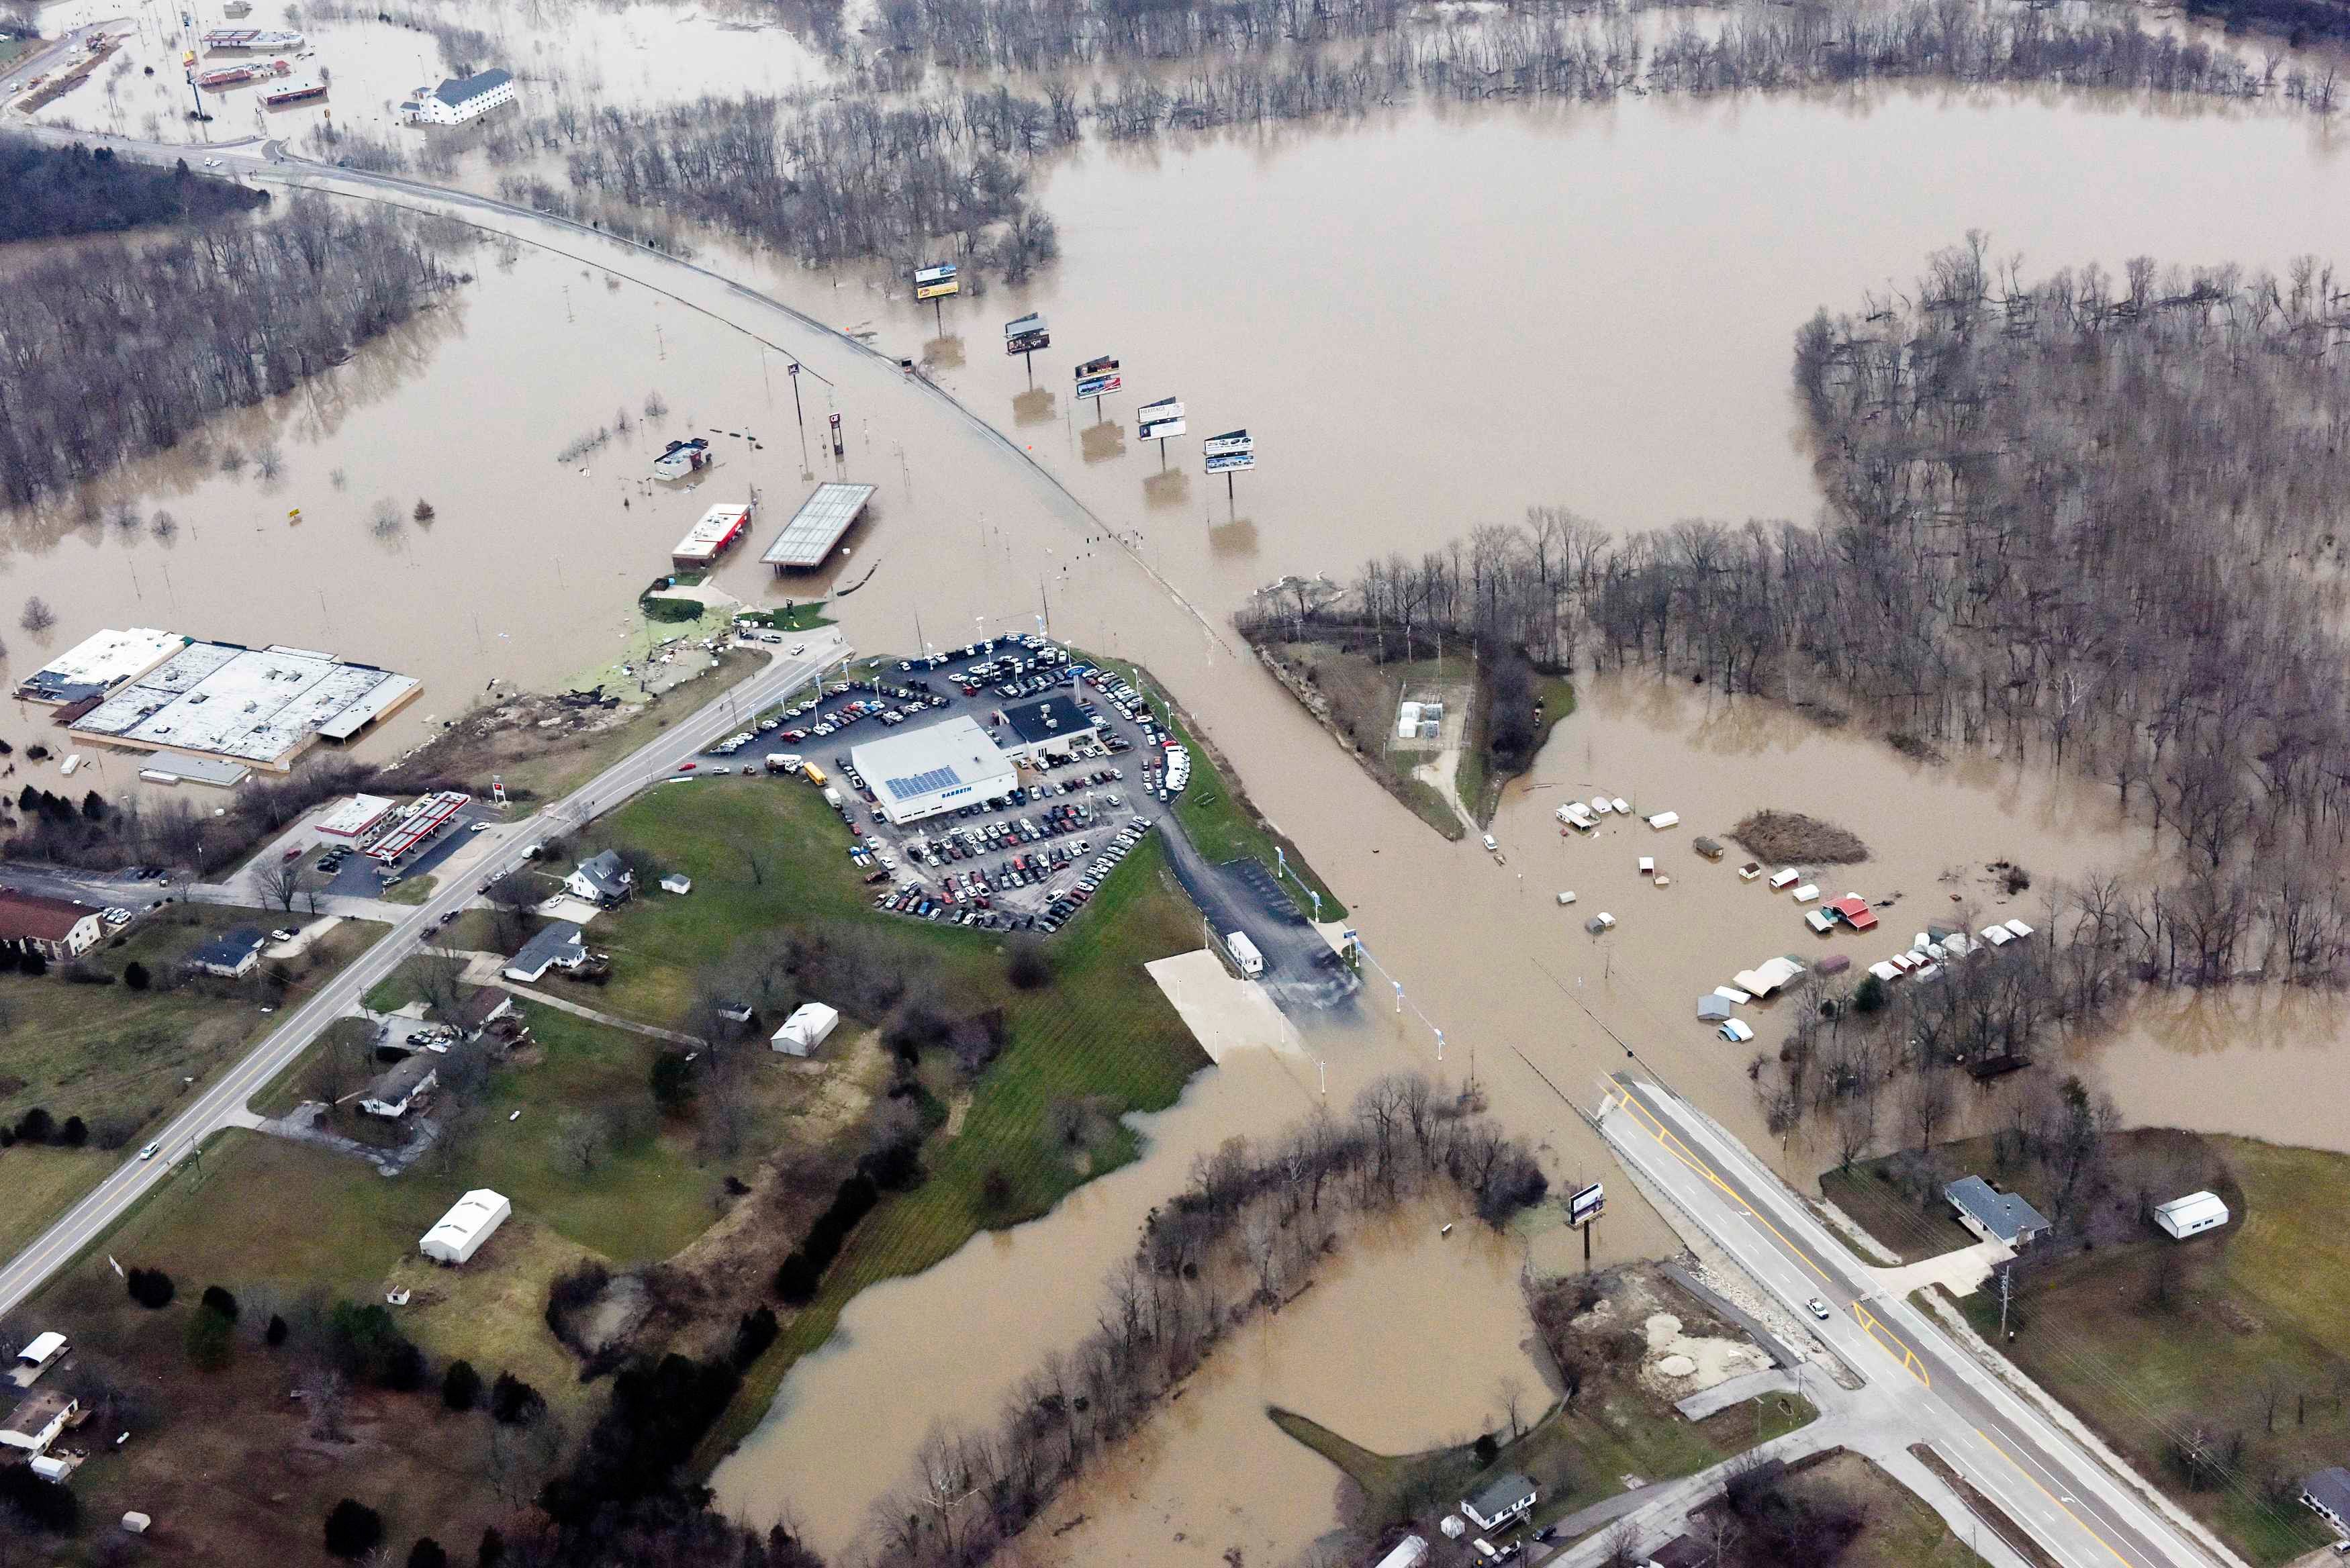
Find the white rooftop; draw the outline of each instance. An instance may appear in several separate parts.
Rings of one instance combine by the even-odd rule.
[[[712,559],[730,538],[748,523],[750,509],[746,504],[736,504],[711,507],[671,553],[673,559]]]
[[[45,1362],[64,1350],[68,1344],[66,1336],[55,1331],[45,1331],[29,1342],[17,1355],[20,1362],[36,1365]]]
[[[873,484],[828,483],[819,485],[788,522],[761,559],[766,564],[779,567],[813,567],[822,563],[834,545],[846,534],[875,493]]]
[[[268,765],[284,765],[317,735],[343,740],[406,701],[421,684],[413,678],[364,665],[344,663],[328,653],[276,646],[255,650],[227,643],[195,642],[109,698],[71,727],[74,734],[224,756]]]
[[[124,630],[100,629],[48,662],[24,682],[19,691],[36,701],[70,701],[108,690],[121,681],[142,675],[186,643],[185,637],[158,629],[135,628]]]
[[[974,784],[1014,774],[1014,767],[974,719],[964,715],[852,747],[850,756],[856,768],[872,788],[893,804],[902,804],[952,785]]]

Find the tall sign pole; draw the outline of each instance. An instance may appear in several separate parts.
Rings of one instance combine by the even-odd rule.
[[[795,400],[795,417],[804,438],[805,432],[805,420],[800,389],[799,377],[801,366],[795,359],[788,363],[788,374]]]
[[[956,265],[950,263],[919,268],[911,275],[916,302],[929,301],[934,303],[934,316],[940,335],[943,335],[941,301],[946,297],[959,294],[960,286]]]
[[[1247,430],[1243,428],[1203,440],[1202,450],[1205,470],[1210,475],[1222,472],[1227,477],[1228,503],[1234,499],[1233,476],[1237,472],[1253,469],[1255,465],[1253,441]]]
[[[1034,387],[1033,351],[1050,346],[1050,335],[1045,319],[1041,315],[1033,314],[1004,324],[1006,354],[1018,354],[1023,357],[1029,386]]]
[[[1166,440],[1186,433],[1185,410],[1183,405],[1178,399],[1167,398],[1138,409],[1138,433],[1142,440],[1159,440],[1161,460],[1161,472],[1165,470]]]
[[[1090,398],[1095,401],[1097,424],[1102,419],[1102,397],[1122,389],[1122,379],[1118,373],[1120,362],[1117,358],[1106,356],[1087,361],[1075,368],[1075,397],[1080,400]]]

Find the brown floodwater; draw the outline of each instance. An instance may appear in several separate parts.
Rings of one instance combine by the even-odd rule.
[[[1367,555],[1430,549],[1532,504],[1568,504],[1621,530],[1696,514],[1810,516],[1817,503],[1787,388],[1794,328],[1816,307],[1852,308],[1970,226],[2033,269],[2138,254],[2282,265],[2299,253],[2345,254],[2332,132],[2283,113],[2161,109],[2052,94],[1898,91],[1599,109],[1419,111],[1066,160],[1044,184],[1066,254],[1028,290],[993,289],[944,313],[955,346],[931,346],[938,383],[964,407],[909,383],[889,361],[776,317],[598,241],[470,254],[478,279],[443,309],[296,395],[220,422],[216,442],[283,449],[280,477],[235,476],[187,450],[133,466],[99,485],[94,524],[68,506],[9,519],[0,597],[39,592],[60,614],[48,641],[10,635],[10,671],[97,625],[153,624],[245,641],[286,641],[422,675],[424,697],[363,754],[385,756],[461,709],[494,677],[542,687],[609,658],[636,594],[705,505],[758,487],[761,545],[814,479],[836,467],[812,441],[804,450],[784,356],[801,378],[811,430],[837,410],[847,476],[880,485],[878,513],[823,574],[777,584],[741,551],[716,582],[753,603],[861,584],[835,612],[868,650],[957,642],[1048,617],[1052,629],[1148,664],[1238,763],[1243,783],[1348,902],[1380,970],[1354,1020],[1310,1031],[1335,1104],[1378,1071],[1470,1073],[1561,1185],[1612,1168],[1564,1095],[1587,1105],[1599,1075],[1626,1063],[1618,1039],[1801,1181],[1825,1162],[1763,1134],[1744,1069],[1691,1012],[1695,997],[1762,957],[1842,950],[1866,960],[1966,902],[2032,919],[2032,895],[2007,908],[1979,879],[1998,857],[2041,877],[2130,868],[2151,852],[2095,787],[1965,757],[1914,763],[1860,732],[1647,679],[1585,679],[1581,707],[1494,828],[1508,864],[1443,842],[1369,783],[1240,649],[1223,622],[1247,590],[1287,572],[1347,574]],[[1152,1156],[1029,1228],[976,1240],[949,1264],[859,1299],[846,1337],[787,1383],[785,1400],[723,1478],[730,1502],[807,1508],[894,1475],[931,1413],[977,1418],[1045,1352],[1072,1340],[1147,1204],[1223,1135],[1270,1129],[1304,1106],[1303,1086],[1253,1095],[1231,1067],[1154,1122]],[[2156,1015],[2092,1064],[2137,1115],[2253,1130],[2342,1054],[2294,998]],[[1686,847],[1763,805],[1811,809],[1858,832],[1876,852],[1827,888],[1899,898],[1876,942],[1812,938],[1783,899]],[[941,335],[910,305],[857,275],[734,264],[813,316],[917,357]],[[1129,1489],[1150,1500],[1248,1495],[1287,1440],[1235,1417],[1231,1444]],[[1093,433],[1095,411],[1069,396],[1068,365],[1118,355],[1128,388],[1107,420],[1130,425],[1133,405],[1173,394],[1191,405],[1191,432],[1160,455],[1129,432]],[[1549,814],[1570,790],[1676,810],[1682,830],[1562,840]],[[660,439],[721,431],[722,463],[697,494],[646,484]],[[974,1308],[1004,1253],[1045,1259],[1066,1300]],[[1232,503],[1198,468],[1198,435],[1245,425],[1260,449]],[[1600,1228],[1601,1261],[1669,1244],[1639,1205],[1624,1202]],[[1055,346],[1035,368],[995,352],[1000,322],[1040,309]],[[375,535],[373,507],[431,499],[439,520]],[[181,529],[169,542],[105,520],[118,498]],[[559,465],[555,456],[627,409],[639,428]],[[953,1324],[950,1380],[919,1346]],[[1429,1439],[1459,1418],[1398,1400]],[[1601,909],[1622,923],[1596,944],[1578,918]],[[1660,891],[1633,869],[1650,852],[1674,877]],[[986,1335],[959,1332],[974,1310],[1006,1313]],[[1039,488],[1034,462],[1091,513]]]

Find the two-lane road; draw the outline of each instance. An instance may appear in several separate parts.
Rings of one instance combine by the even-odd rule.
[[[2144,1482],[2117,1474],[2071,1434],[2027,1403],[1908,1303],[1882,1294],[1875,1279],[1751,1153],[1669,1092],[1625,1073],[1615,1077],[1596,1120],[1615,1150],[1794,1313],[1809,1319],[1808,1302],[1822,1301],[1830,1314],[1813,1327],[1840,1359],[1900,1403],[1916,1434],[2032,1534],[2064,1568],[2205,1568],[2236,1562],[2178,1527],[2151,1501]]]
[[[484,832],[452,861],[447,886],[404,917],[386,936],[297,1007],[250,1053],[207,1086],[161,1131],[160,1153],[151,1160],[128,1159],[0,1272],[0,1314],[14,1311],[57,1271],[105,1234],[205,1137],[238,1121],[246,1101],[307,1050],[334,1020],[351,1012],[367,991],[389,975],[446,914],[473,902],[479,883],[521,865],[523,848],[556,823],[569,830],[615,808],[639,792],[671,775],[674,766],[842,660],[849,651],[837,633],[827,630],[806,635],[800,654],[784,656],[619,760],[540,815]],[[266,1205],[267,1195],[255,1193],[251,1200]]]

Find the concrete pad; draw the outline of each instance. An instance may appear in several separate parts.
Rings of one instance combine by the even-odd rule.
[[[330,915],[317,918],[299,927],[293,941],[273,944],[264,949],[264,957],[275,959],[292,958],[299,955],[340,923],[342,917]]]
[[[1251,1047],[1268,1048],[1303,1058],[1308,1055],[1301,1034],[1259,982],[1235,978],[1213,950],[1203,948],[1193,952],[1170,956],[1145,966],[1211,1061],[1221,1064],[1231,1051]]]
[[[2013,1250],[2001,1241],[1987,1241],[1899,1267],[1880,1267],[1868,1270],[1888,1294],[1903,1298],[1926,1285],[1939,1283],[1958,1297],[1970,1294],[1982,1284],[1996,1266],[2013,1258]]]
[[[590,923],[603,911],[600,906],[566,894],[558,894],[538,904],[536,912],[554,920],[571,922],[584,927]]]

